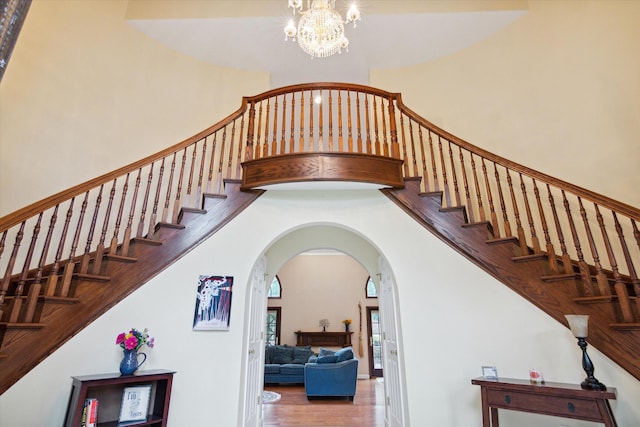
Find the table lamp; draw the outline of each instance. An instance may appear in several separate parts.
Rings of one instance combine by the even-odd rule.
[[[604,391],[608,388],[596,379],[593,374],[594,370],[593,364],[588,355],[586,350],[587,346],[586,338],[588,335],[588,315],[565,315],[572,333],[578,339],[578,345],[582,351],[582,366],[588,377],[580,384],[583,389],[598,390]]]

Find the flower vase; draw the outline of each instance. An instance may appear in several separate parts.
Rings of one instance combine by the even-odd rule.
[[[350,326],[349,324],[345,324],[345,332],[348,333],[349,333]]]
[[[124,355],[122,360],[120,364],[120,371],[122,375],[131,375],[145,362],[147,357],[145,353],[138,353],[137,350],[130,350],[124,349]],[[138,358],[139,355],[143,356],[142,362],[139,363]]]

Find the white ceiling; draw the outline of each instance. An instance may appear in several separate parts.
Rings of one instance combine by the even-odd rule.
[[[507,10],[390,14],[377,14],[367,15],[363,10],[362,19],[354,29],[352,25],[346,26],[346,33],[350,40],[349,51],[328,58],[312,59],[307,55],[292,41],[285,42],[283,29],[286,22],[291,16],[286,6],[286,0],[282,0],[282,16],[249,17],[133,19],[127,21],[142,32],[168,46],[185,54],[213,64],[240,69],[267,71],[271,77],[271,88],[291,84],[318,81],[330,81],[369,84],[369,71],[373,69],[397,68],[421,63],[450,54],[478,42],[505,27],[523,15],[527,10]]]

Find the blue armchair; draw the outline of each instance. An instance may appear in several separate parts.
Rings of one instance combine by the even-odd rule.
[[[356,358],[333,363],[305,363],[304,374],[305,391],[308,399],[313,397],[328,396],[338,396],[347,397],[353,402],[356,391],[356,387],[358,367],[358,361]]]

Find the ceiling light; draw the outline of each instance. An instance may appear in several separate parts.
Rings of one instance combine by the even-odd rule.
[[[356,27],[356,21],[360,20],[360,13],[354,3],[347,12],[345,20],[335,9],[335,0],[307,0],[307,10],[302,10],[302,0],[288,0],[288,7],[292,8],[294,15],[299,11],[300,15],[297,25],[293,19],[289,21],[284,30],[286,41],[290,38],[298,43],[301,49],[313,57],[327,57],[348,49],[349,41],[344,32],[344,24],[352,23]]]

